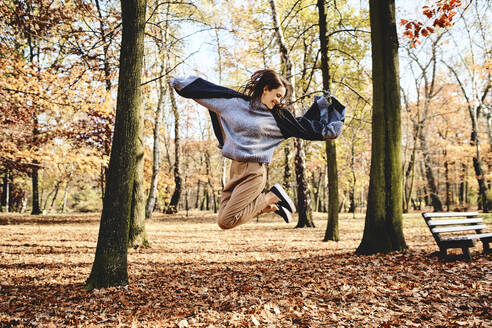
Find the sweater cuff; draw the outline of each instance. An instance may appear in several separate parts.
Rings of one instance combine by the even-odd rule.
[[[186,87],[188,85],[194,82],[194,81],[199,78],[196,76],[189,76],[185,78],[181,77],[178,77],[170,78],[169,81],[172,86],[178,91],[180,91]]]

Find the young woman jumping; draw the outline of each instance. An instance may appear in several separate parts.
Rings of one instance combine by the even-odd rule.
[[[215,134],[222,150],[222,155],[232,160],[229,179],[222,192],[218,216],[218,225],[223,229],[230,229],[247,222],[261,213],[275,212],[281,216],[286,222],[290,222],[292,213],[296,210],[293,202],[280,184],[276,184],[267,192],[263,191],[266,184],[266,164],[270,163],[274,151],[282,141],[290,137],[297,137],[309,140],[321,140],[334,139],[340,135],[345,117],[345,107],[334,98],[316,97],[313,105],[301,117],[295,117],[282,105],[285,98],[291,93],[292,87],[288,81],[273,70],[266,69],[255,72],[240,92],[220,86],[194,76],[170,79],[170,83],[181,96],[193,99],[198,103],[209,109]]]

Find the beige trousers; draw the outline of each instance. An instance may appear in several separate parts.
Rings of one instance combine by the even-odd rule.
[[[218,216],[218,225],[223,229],[230,229],[247,222],[260,213],[267,207],[267,201],[263,190],[266,184],[266,169],[265,164],[253,162],[241,162],[232,160],[230,171],[230,179],[226,184],[222,193],[220,206]]]

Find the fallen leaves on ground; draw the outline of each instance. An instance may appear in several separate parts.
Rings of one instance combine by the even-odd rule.
[[[340,242],[322,242],[326,221],[324,214],[316,214],[316,229],[294,229],[295,223],[288,224],[270,215],[229,231],[222,231],[216,226],[214,213],[193,211],[188,217],[181,215],[156,215],[146,224],[150,247],[130,251],[128,262],[130,285],[85,292],[83,288],[91,268],[97,240],[99,215],[55,216],[1,215],[0,223],[0,327],[25,326],[48,327],[76,326],[105,327],[109,326],[132,327],[478,327],[491,327],[491,256],[480,254],[481,246],[473,248],[473,261],[442,262],[428,254],[438,250],[422,219],[416,215],[405,217],[405,237],[410,248],[408,252],[358,257],[354,252],[360,241],[363,229],[363,217],[342,216],[340,220]]]

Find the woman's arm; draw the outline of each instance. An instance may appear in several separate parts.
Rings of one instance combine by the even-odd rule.
[[[341,134],[345,117],[345,107],[332,97],[330,103],[323,97],[316,97],[313,104],[301,117],[294,117],[287,109],[279,109],[274,112],[274,116],[282,132],[286,138],[291,137],[297,137],[309,140],[324,140],[335,139]]]
[[[220,115],[226,110],[236,105],[239,98],[243,98],[245,96],[233,90],[217,85],[195,76],[190,76],[185,78],[171,78],[170,83],[181,96],[195,100],[198,103],[210,110]]]

